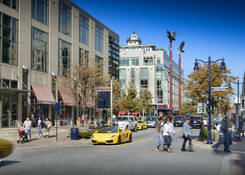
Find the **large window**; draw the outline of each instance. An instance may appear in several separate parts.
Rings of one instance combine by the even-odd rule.
[[[102,74],[103,74],[103,58],[96,55],[95,57],[95,61],[97,68],[98,71]]]
[[[17,60],[18,36],[18,21],[15,19],[7,15],[3,14],[0,13],[0,62],[6,63],[8,64],[17,65]]]
[[[85,64],[86,65],[88,65],[89,61],[89,52],[82,48],[79,48],[79,66],[81,66]]]
[[[44,24],[48,25],[48,0],[32,0],[32,18],[33,18]]]
[[[18,0],[0,0],[0,2],[16,10],[18,9]]]
[[[120,69],[120,74],[119,72],[121,87],[124,92],[126,89],[126,69]]]
[[[96,26],[96,42],[95,40],[96,46],[95,45],[96,49],[97,50],[101,52],[103,52],[103,28],[101,26],[97,25]]]
[[[138,66],[139,64],[139,58],[138,57],[134,57],[132,58],[131,59],[131,66]]]
[[[141,90],[139,91],[143,91],[147,89],[148,89],[148,68],[141,68],[140,71],[140,88]]]
[[[129,59],[127,58],[120,58],[120,66],[129,66]]]
[[[89,19],[85,17],[80,15],[80,33],[79,31],[80,35],[80,42],[84,43],[84,44],[88,45],[89,41]]]
[[[131,68],[131,80],[132,84],[136,85],[135,84],[135,69],[133,68]]]
[[[70,67],[71,50],[71,44],[68,43],[64,41],[59,39],[59,52],[58,69],[58,74],[61,76],[65,74]]]
[[[70,36],[71,32],[71,8],[65,4],[61,2],[60,1],[59,12],[59,32],[60,32],[66,35]]]
[[[48,34],[36,28],[32,27],[32,51],[31,68],[35,70],[43,72],[47,72],[48,62],[48,47],[49,49],[48,42]]]

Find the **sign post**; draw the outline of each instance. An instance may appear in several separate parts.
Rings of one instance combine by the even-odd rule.
[[[60,114],[60,103],[57,103],[54,105],[56,117],[56,143],[58,140],[58,127],[57,118]]]
[[[228,87],[212,87],[211,90],[214,91],[228,91]]]

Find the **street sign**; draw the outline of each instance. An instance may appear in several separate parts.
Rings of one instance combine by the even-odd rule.
[[[212,87],[211,90],[214,91],[228,91],[228,87]]]
[[[206,113],[206,104],[202,103],[198,103],[197,106],[197,113],[200,114]]]
[[[54,108],[58,116],[60,115],[60,103],[56,103],[54,106]]]

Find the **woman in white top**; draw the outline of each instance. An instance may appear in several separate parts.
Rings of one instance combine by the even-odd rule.
[[[38,123],[38,127],[37,125],[38,130],[39,138],[43,137],[42,128],[42,121],[40,117],[39,116]]]
[[[169,117],[168,119],[167,117],[166,122],[163,127],[163,134],[165,141],[165,149],[169,152],[171,152],[170,145],[171,147],[172,137],[170,136],[174,136],[175,133],[174,128],[172,122],[171,124]]]

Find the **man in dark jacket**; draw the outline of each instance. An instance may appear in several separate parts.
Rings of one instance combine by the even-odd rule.
[[[229,146],[230,142],[228,131],[228,128],[227,117],[224,117],[221,123],[220,134],[220,138],[218,143],[214,145],[214,149],[217,149],[223,142],[224,144],[224,151],[226,152],[230,152]]]

